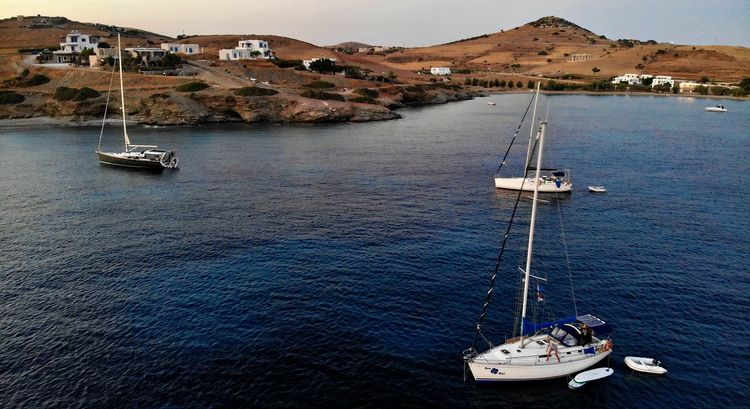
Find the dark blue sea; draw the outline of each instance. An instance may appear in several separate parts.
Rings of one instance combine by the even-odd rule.
[[[549,118],[544,165],[572,168],[574,192],[539,205],[534,269],[549,279],[544,310],[560,318],[574,313],[571,276],[578,313],[593,313],[614,325],[613,376],[571,392],[564,379],[528,384],[479,386],[463,379],[462,352],[470,343],[516,194],[496,191],[491,179],[531,96],[518,93],[405,111],[402,121],[312,126],[213,126],[150,129],[133,125],[131,139],[177,149],[181,157],[180,170],[151,173],[99,166],[95,153],[99,128],[51,127],[5,127],[0,130],[0,408],[194,408],[257,407],[262,408],[747,407],[750,397],[750,183],[750,106],[747,102],[655,97],[595,96],[543,96],[537,116]],[[517,291],[529,217],[530,201],[522,197],[484,332],[496,343],[512,335]],[[657,357],[670,370],[665,377],[630,372],[622,361],[626,355]],[[525,124],[502,172],[520,173],[529,131]],[[105,134],[105,146],[120,147],[118,128],[112,125]],[[727,114],[705,113],[703,107],[721,102],[730,110]],[[587,185],[606,185],[607,194],[589,194]]]

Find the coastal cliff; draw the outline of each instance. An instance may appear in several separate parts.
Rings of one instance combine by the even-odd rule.
[[[407,106],[437,104],[473,98],[473,93],[449,88],[409,86],[391,88],[379,98],[366,103],[347,101],[313,99],[290,93],[282,93],[271,96],[254,96],[246,97],[218,91],[187,93],[153,93],[141,91],[129,93],[126,102],[128,119],[138,123],[152,125],[187,125],[222,122],[267,123],[305,123],[381,121],[402,118],[395,110]],[[0,105],[0,119],[49,118],[75,123],[102,119],[106,103],[106,95],[80,101],[59,101],[44,93],[19,91],[25,97],[22,103]],[[118,117],[120,110],[119,100],[109,100],[108,117]]]

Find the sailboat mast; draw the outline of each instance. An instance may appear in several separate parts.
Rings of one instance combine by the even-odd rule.
[[[524,178],[528,170],[529,163],[531,159],[530,155],[531,153],[531,147],[533,139],[533,135],[535,127],[534,126],[536,115],[540,86],[541,82],[537,82],[534,106],[533,111],[530,129],[530,134],[528,143],[527,148],[527,154],[524,169]]]
[[[120,39],[120,35],[118,32],[118,55],[119,69],[120,79],[121,101],[123,128],[125,145],[125,149],[127,152],[130,143],[127,131],[126,122],[126,113],[125,102],[123,80],[122,61],[121,44]]]
[[[540,172],[542,164],[542,157],[544,138],[547,121],[540,121],[540,127],[537,160],[534,183],[534,190],[530,223],[529,236],[524,281],[523,300],[522,304],[521,325],[521,337],[523,337],[523,325],[526,315],[530,277],[530,272],[532,259],[535,225],[537,209],[537,202],[539,190]]]

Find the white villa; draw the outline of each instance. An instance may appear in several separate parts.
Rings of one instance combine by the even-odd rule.
[[[231,49],[221,49],[219,52],[219,58],[222,60],[244,60],[262,58],[266,59],[273,58],[273,53],[267,41],[255,39],[249,40],[240,40],[238,43],[238,47]]]
[[[304,60],[303,59],[303,64],[306,69],[310,71],[310,65],[314,62],[323,59],[328,59],[335,65],[337,61],[335,58],[321,57],[317,58],[315,58]]]
[[[630,85],[639,84],[641,84],[641,79],[639,75],[637,74],[626,73],[626,74],[613,78],[611,82],[615,84],[626,83]]]
[[[697,87],[702,85],[705,86],[707,85],[698,82],[690,81],[684,81],[680,83],[679,84],[679,92],[682,93],[690,93],[694,92]]]
[[[199,44],[191,44],[169,43],[161,43],[161,49],[168,51],[175,54],[185,54],[189,55],[201,53],[202,49]]]
[[[674,87],[674,81],[671,76],[655,76],[651,85],[653,87],[659,85],[668,84],[671,86],[669,87]]]
[[[145,66],[158,66],[161,59],[168,54],[168,51],[160,48],[135,47],[131,48],[125,48],[124,50],[130,53],[132,57],[136,58],[140,60],[140,65]]]
[[[57,63],[66,63],[75,62],[77,54],[88,48],[96,52],[99,41],[99,36],[95,36],[84,34],[77,30],[72,30],[66,37],[64,42],[60,44],[60,50],[56,51],[53,51],[53,60]]]
[[[118,48],[97,48],[94,54],[89,56],[89,65],[92,67],[97,67],[101,66],[106,59],[110,57],[117,59],[118,57]]]
[[[449,67],[432,67],[431,66],[430,71],[432,75],[451,75],[451,71]]]

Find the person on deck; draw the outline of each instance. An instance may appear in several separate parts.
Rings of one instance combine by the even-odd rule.
[[[554,353],[555,357],[557,358],[558,362],[560,362],[560,358],[558,352],[558,346],[556,342],[551,338],[553,337],[547,337],[548,348],[547,351],[547,357],[546,361],[549,361],[551,355]]]

